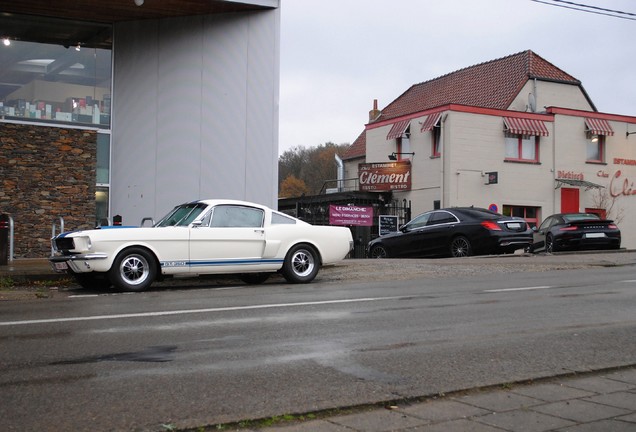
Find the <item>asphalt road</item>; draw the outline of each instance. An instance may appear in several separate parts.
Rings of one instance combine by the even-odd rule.
[[[462,266],[442,261],[410,262],[410,271],[389,261],[395,275],[388,275],[388,268],[373,275],[366,260],[350,279],[344,278],[343,268],[325,269],[317,281],[308,285],[288,285],[277,281],[253,288],[233,282],[215,283],[180,281],[147,293],[110,295],[83,290],[71,290],[68,295],[42,301],[0,302],[0,416],[3,430],[95,431],[165,430],[165,426],[184,428],[408,398],[584,370],[634,364],[636,357],[636,275],[634,265],[613,267],[589,266],[577,259],[554,267],[538,263],[522,272],[518,261],[474,261]]]

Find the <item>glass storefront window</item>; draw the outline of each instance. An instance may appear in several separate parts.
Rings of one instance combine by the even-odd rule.
[[[111,49],[92,48],[78,44],[74,46],[68,46],[8,39],[7,43],[0,44],[0,119],[87,125],[106,128],[110,128],[111,94]]]
[[[96,189],[95,199],[96,197],[96,226],[103,226],[110,225],[108,218],[109,206],[109,187],[102,187],[98,186]]]
[[[97,136],[96,170],[96,183],[99,185],[105,185],[109,184],[110,151],[110,134],[102,133],[98,133]]]

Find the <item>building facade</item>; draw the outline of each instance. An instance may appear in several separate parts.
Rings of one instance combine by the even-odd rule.
[[[0,4],[0,26],[3,30],[0,58],[0,213],[11,215],[15,228],[15,258],[47,256],[52,228],[73,229],[91,227],[120,217],[125,225],[138,225],[145,218],[159,218],[177,203],[212,197],[242,199],[276,207],[277,187],[280,18],[279,0],[228,1],[198,0],[175,6],[172,2],[117,0],[107,3],[90,0],[60,8],[34,0]]]
[[[504,214],[524,217],[531,225],[538,226],[545,217],[560,212],[596,212],[616,221],[623,234],[623,247],[636,248],[636,228],[628,222],[636,212],[636,132],[636,117],[598,112],[579,81],[531,51],[527,51],[470,67],[412,87],[381,111],[374,107],[370,114],[370,121],[344,157],[348,187],[368,191],[393,191],[394,197],[411,201],[413,215],[435,208],[469,206],[489,208]],[[406,176],[392,175],[396,173],[408,173],[408,183],[403,181]],[[375,173],[374,182],[369,173]]]

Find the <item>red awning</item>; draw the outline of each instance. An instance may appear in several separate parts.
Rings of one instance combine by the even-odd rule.
[[[423,123],[421,128],[421,132],[426,132],[432,130],[434,126],[435,127],[438,122],[440,118],[442,113],[438,112],[439,113],[434,113],[429,115]]]
[[[607,120],[595,118],[586,118],[585,121],[586,126],[591,134],[596,135],[600,135],[613,136],[614,132],[611,126]]]
[[[402,136],[408,127],[410,123],[411,119],[406,119],[408,120],[404,120],[396,122],[392,127],[387,135],[386,140],[390,140],[402,137]]]
[[[548,136],[549,133],[543,121],[539,120],[513,117],[504,117],[504,123],[509,133],[521,135]]]

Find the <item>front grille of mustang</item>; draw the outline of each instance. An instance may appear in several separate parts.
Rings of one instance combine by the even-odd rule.
[[[55,243],[57,250],[70,250],[74,248],[74,242],[72,238],[59,238],[55,240]]]

